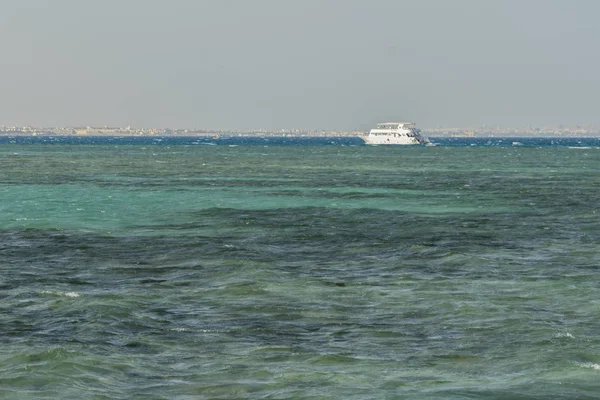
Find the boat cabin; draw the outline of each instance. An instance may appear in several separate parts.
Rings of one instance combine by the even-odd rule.
[[[381,123],[377,124],[377,128],[375,129],[414,129],[415,127],[415,123],[409,122],[389,122],[387,123]]]

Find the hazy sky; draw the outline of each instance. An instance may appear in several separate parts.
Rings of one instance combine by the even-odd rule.
[[[151,0],[0,0],[0,125],[98,125],[152,127],[368,129],[375,122],[387,120],[414,120],[420,127],[455,126],[522,126],[600,124],[600,0]]]

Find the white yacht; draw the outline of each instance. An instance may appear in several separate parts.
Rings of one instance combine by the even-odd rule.
[[[416,128],[414,123],[410,122],[389,122],[387,123],[379,123],[376,128],[370,130],[368,135],[362,137],[366,144],[386,144],[401,145],[424,144],[430,143],[428,139],[422,135],[420,130]]]

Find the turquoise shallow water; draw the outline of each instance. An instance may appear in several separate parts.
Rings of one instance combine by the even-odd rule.
[[[593,146],[468,146],[406,147],[237,145],[197,146],[162,144],[5,144],[0,145],[0,398],[15,399],[93,398],[97,399],[372,398],[457,399],[587,399],[600,397],[600,150]]]

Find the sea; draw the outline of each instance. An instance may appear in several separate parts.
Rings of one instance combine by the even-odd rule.
[[[316,138],[30,137],[4,136],[0,138],[0,399],[600,399],[600,138],[430,138],[435,146],[366,146],[357,138]]]

